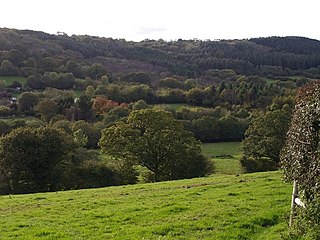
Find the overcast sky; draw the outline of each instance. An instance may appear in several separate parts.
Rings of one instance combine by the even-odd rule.
[[[320,40],[320,32],[319,27],[320,19],[319,8],[320,0],[1,0],[0,27],[37,30],[55,34],[59,31],[69,34],[85,34],[104,37],[121,38],[137,41],[148,39],[176,40],[180,38],[185,39],[239,39],[256,37],[279,36],[302,36]]]

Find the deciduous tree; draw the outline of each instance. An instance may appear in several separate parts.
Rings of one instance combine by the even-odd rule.
[[[119,122],[115,125],[102,131],[102,137],[100,140],[100,146],[104,152],[116,158],[123,159],[129,163],[142,165],[150,170],[154,176],[154,181],[168,180],[173,179],[197,177],[202,176],[210,172],[212,166],[201,153],[200,146],[191,133],[183,129],[182,124],[173,118],[172,114],[167,111],[148,109],[137,111],[133,111],[129,116],[127,122]]]
[[[243,160],[242,158],[241,162],[244,168],[249,172],[265,170],[271,170],[279,168],[280,152],[285,142],[286,136],[287,130],[288,132],[291,117],[291,113],[287,111],[279,109],[281,110],[270,111],[255,118],[250,125],[245,134],[245,138],[242,145],[244,153]]]
[[[39,97],[35,94],[31,92],[25,92],[21,94],[21,95],[18,99],[18,107],[21,112],[28,114],[32,114],[33,112],[33,108],[39,101]]]
[[[59,184],[59,165],[63,160],[67,153],[73,149],[73,140],[61,130],[50,127],[30,128],[26,127],[13,130],[7,135],[1,138],[0,145],[0,181],[8,187],[12,193],[18,193],[38,191],[48,191],[55,190],[57,184]]]

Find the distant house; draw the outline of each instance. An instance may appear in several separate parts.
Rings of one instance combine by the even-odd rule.
[[[17,98],[15,97],[10,97],[9,99],[10,103],[16,103],[17,102]]]

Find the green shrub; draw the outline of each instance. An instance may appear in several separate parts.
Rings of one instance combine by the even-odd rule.
[[[78,187],[81,188],[93,188],[109,186],[113,185],[117,185],[116,174],[116,173],[105,164],[100,161],[92,160],[88,160],[84,162],[78,167],[77,171],[80,178],[80,182],[78,183]]]
[[[244,156],[240,159],[240,163],[245,172],[249,173],[256,172],[270,171],[277,170],[277,163],[276,163],[270,159],[266,158],[259,158],[255,159],[253,158],[249,158]]]

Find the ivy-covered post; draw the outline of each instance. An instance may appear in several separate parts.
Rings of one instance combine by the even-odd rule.
[[[296,105],[292,117],[291,126],[288,131],[286,143],[281,153],[281,166],[284,171],[286,180],[295,183],[294,189],[298,187],[297,183],[302,193],[301,199],[293,196],[292,203],[292,214],[290,220],[290,225],[296,225],[293,219],[296,209],[296,204],[302,206],[301,211],[301,215],[297,216],[298,219],[304,221],[305,230],[299,232],[306,234],[311,231],[311,232],[319,235],[312,235],[316,239],[320,238],[320,161],[319,157],[320,103],[320,81],[310,84],[300,89],[296,100]],[[294,196],[296,190],[294,190]]]

